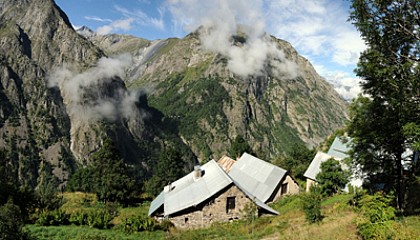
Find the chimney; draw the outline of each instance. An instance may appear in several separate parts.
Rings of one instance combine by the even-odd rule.
[[[194,176],[194,180],[197,180],[201,178],[202,176],[202,171],[200,165],[196,165],[195,167],[194,165],[194,173],[193,178]]]

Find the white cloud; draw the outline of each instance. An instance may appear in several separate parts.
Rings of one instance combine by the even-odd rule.
[[[361,79],[356,77],[354,77],[347,73],[342,71],[332,71],[327,69],[321,65],[314,65],[314,67],[318,73],[324,77],[334,88],[344,99],[349,100],[355,98],[362,93],[362,89],[360,85]]]
[[[107,34],[112,33],[119,30],[129,31],[132,27],[133,18],[127,18],[126,19],[116,20],[111,22],[110,24],[99,27],[96,31],[97,33],[103,35]]]
[[[65,65],[52,71],[48,78],[48,87],[58,87],[64,100],[68,114],[74,119],[80,122],[84,122],[95,121],[103,119],[114,120],[120,117],[128,118],[136,113],[136,107],[135,105],[139,98],[139,92],[127,92],[121,87],[111,85],[119,83],[112,82],[118,77],[122,79],[125,75],[125,69],[132,64],[132,58],[128,55],[122,55],[115,58],[101,58],[95,66],[83,72],[80,72],[72,66]]]
[[[116,5],[115,8],[120,13],[127,18],[133,19],[134,21],[140,25],[145,26],[151,26],[160,30],[164,30],[165,28],[165,24],[163,18],[164,12],[163,8],[158,9],[159,17],[160,18],[151,17],[148,15],[143,11],[138,9],[136,10],[129,10],[123,7]]]
[[[200,36],[201,44],[205,49],[225,55],[228,59],[228,66],[231,71],[236,74],[245,77],[251,75],[259,75],[264,68],[264,64],[271,59],[273,66],[278,66],[277,70],[291,78],[296,77],[298,73],[296,65],[286,58],[282,50],[278,49],[270,37],[265,34],[266,20],[264,16],[263,1],[245,0],[240,1],[234,0],[210,0],[206,1],[194,0],[167,0],[169,10],[172,15],[172,20],[175,26],[182,26],[187,32],[196,31],[200,26]],[[246,35],[246,42],[242,44],[232,44],[232,36],[237,35],[238,30]]]
[[[87,20],[89,20],[101,22],[112,22],[112,20],[110,19],[106,19],[95,16],[85,16],[84,18]]]
[[[304,0],[296,0],[292,1],[269,1],[267,6],[268,10],[267,18],[271,19],[269,27],[269,31],[274,32],[277,37],[287,40],[304,54],[317,56],[321,55],[326,58],[330,58],[334,62],[344,66],[352,65],[356,64],[359,57],[359,53],[365,49],[365,45],[356,30],[347,20],[349,14],[347,9],[342,2],[321,0],[320,1]]]

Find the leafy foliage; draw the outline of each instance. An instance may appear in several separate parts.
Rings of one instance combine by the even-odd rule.
[[[158,226],[158,224],[155,219],[145,216],[133,216],[123,220],[122,225],[123,230],[128,233],[132,233],[144,231],[151,231],[155,230]]]
[[[134,198],[137,192],[136,184],[133,178],[128,174],[129,170],[120,157],[118,150],[110,140],[106,140],[101,148],[92,155],[91,161],[92,163],[88,167],[79,169],[70,179],[68,185],[68,189],[72,191],[78,191],[91,192],[96,194],[99,200],[107,202],[105,201],[117,202],[127,204]]]
[[[309,150],[305,145],[301,144],[295,144],[285,157],[280,156],[274,160],[274,164],[280,167],[289,171],[291,175],[292,175],[297,179],[302,180],[300,181],[304,181],[307,179],[303,175],[310,164],[312,160],[315,155],[315,149]]]
[[[314,223],[321,222],[323,218],[322,214],[321,213],[321,206],[322,196],[321,191],[318,186],[313,186],[310,192],[301,195],[302,201],[302,208],[305,214],[306,220],[310,223]]]
[[[230,156],[235,157],[239,157],[245,152],[255,156],[255,154],[252,150],[250,146],[242,136],[239,135],[238,134],[232,142],[229,151]]]
[[[369,47],[361,54],[356,72],[358,76],[364,79],[361,84],[364,93],[370,95],[371,98],[360,97],[352,103],[350,115],[349,134],[353,139],[353,158],[356,164],[360,164],[365,172],[376,174],[384,174],[390,189],[396,189],[398,207],[403,208],[403,182],[402,153],[415,142],[415,134],[404,132],[404,127],[414,124],[418,126],[420,117],[420,44],[418,32],[419,26],[418,18],[419,8],[418,1],[414,0],[381,1],[353,0],[350,19],[360,32]]]
[[[153,177],[147,181],[145,187],[147,192],[152,195],[156,195],[161,192],[164,186],[171,182],[175,181],[184,175],[185,171],[184,170],[184,163],[180,152],[173,148],[169,148],[161,152]]]
[[[392,220],[395,218],[395,209],[390,205],[394,198],[389,196],[385,196],[379,192],[373,195],[364,195],[361,199],[359,203],[359,208],[360,216],[356,222],[358,233],[365,239],[389,239],[393,238]]]
[[[24,224],[20,209],[17,205],[14,205],[12,201],[8,201],[5,205],[0,205],[0,239],[10,240],[15,239],[30,239],[29,235],[22,229]]]
[[[330,159],[321,163],[320,167],[321,171],[316,175],[317,182],[321,192],[326,196],[330,196],[337,193],[341,191],[341,189],[345,187],[349,180],[350,173],[348,171],[344,171],[341,167],[340,163],[336,160]]]

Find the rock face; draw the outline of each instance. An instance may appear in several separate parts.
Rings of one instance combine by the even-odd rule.
[[[229,60],[225,55],[204,50],[201,44],[198,31],[180,39],[175,38],[151,41],[125,35],[112,35],[100,36],[86,29],[82,29],[83,35],[78,34],[72,27],[64,12],[51,0],[10,0],[0,2],[0,150],[6,153],[7,163],[19,183],[34,187],[52,173],[61,181],[65,181],[78,165],[88,164],[90,155],[98,149],[106,138],[113,139],[127,163],[138,166],[141,172],[150,173],[150,169],[163,146],[172,145],[183,151],[187,166],[192,166],[196,155],[203,161],[213,157],[217,158],[226,152],[237,135],[243,136],[260,157],[270,157],[285,153],[292,144],[301,142],[313,146],[320,142],[323,138],[342,125],[346,117],[346,104],[323,79],[318,76],[308,61],[302,57],[286,42],[272,38],[278,49],[282,49],[287,58],[299,67],[299,74],[294,77],[288,77],[277,72],[269,60],[258,75],[239,76],[230,71],[228,64]],[[133,58],[126,70],[119,60],[103,58],[129,52]],[[244,39],[238,38],[232,43],[239,46]]]
[[[147,106],[147,101],[142,93],[133,94],[133,105],[129,115],[120,114],[110,118],[86,119],[86,109],[100,106],[101,101],[116,102],[130,95],[119,75],[106,75],[97,77],[98,84],[92,86],[82,83],[90,81],[88,75],[95,66],[99,65],[105,53],[85,38],[75,32],[66,16],[52,0],[29,1],[25,0],[0,1],[0,150],[4,151],[17,181],[33,187],[43,180],[39,177],[53,174],[62,181],[66,180],[79,164],[88,164],[89,156],[101,146],[105,138],[111,138],[117,143],[123,157],[127,162],[146,168],[152,159],[153,152],[159,152],[160,147],[166,142],[182,141],[173,137],[171,141],[165,141],[159,125],[155,127],[155,122],[160,121],[161,113]],[[79,74],[78,77],[68,76],[67,82],[52,87],[51,79],[65,74],[54,74],[55,69],[64,65],[72,70],[62,68],[61,72],[68,75]],[[77,103],[74,97],[72,93],[78,93]],[[74,105],[81,108],[74,112]],[[52,79],[58,82],[65,80]]]
[[[288,42],[271,37],[271,40],[290,62],[298,66],[298,76],[290,77],[277,71],[268,59],[261,73],[244,77],[233,73],[228,66],[229,57],[203,49],[200,39],[200,30],[181,39],[170,39],[151,41],[140,49],[130,50],[133,39],[120,37],[116,44],[103,44],[110,36],[96,36],[89,39],[106,52],[121,53],[128,50],[134,57],[136,64],[128,71],[127,85],[132,89],[145,88],[150,90],[149,96],[151,105],[163,112],[167,117],[177,122],[180,136],[201,159],[216,158],[225,153],[234,138],[239,134],[246,139],[256,153],[263,157],[273,157],[286,152],[293,144],[303,143],[309,146],[315,146],[336,129],[342,126],[347,116],[347,104],[322,77],[318,75],[308,60],[299,55]],[[233,41],[232,45],[239,44]]]

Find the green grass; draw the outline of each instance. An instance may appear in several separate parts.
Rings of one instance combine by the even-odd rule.
[[[111,230],[101,230],[84,226],[49,226],[47,227],[35,225],[26,225],[26,229],[37,239],[42,240],[54,240],[87,239],[85,240],[92,239],[120,240],[143,239],[163,239],[168,234],[162,231],[148,232],[144,232],[132,234],[126,234],[119,230],[109,229]]]
[[[134,215],[146,215],[150,203],[143,203],[135,207],[119,208],[119,215],[113,220],[114,228],[107,230],[101,230],[84,226],[52,226],[46,227],[35,225],[25,225],[30,234],[38,239],[65,239],[105,239],[109,240],[120,239],[177,239],[181,240],[196,239],[283,239],[359,239],[356,229],[355,220],[358,214],[347,204],[352,195],[348,194],[341,194],[325,199],[322,203],[321,213],[325,216],[320,224],[310,224],[306,222],[304,213],[301,209],[301,203],[300,196],[287,196],[270,205],[281,214],[277,216],[270,216],[264,215],[251,221],[242,220],[223,223],[215,223],[207,228],[195,229],[173,229],[169,232],[158,231],[129,234],[123,232],[118,225],[124,218]],[[396,239],[416,239],[420,234],[420,216],[399,217],[393,224]],[[63,195],[67,201],[65,207],[70,208],[92,207],[87,199],[94,204],[96,200],[90,194],[76,193],[67,193]]]

